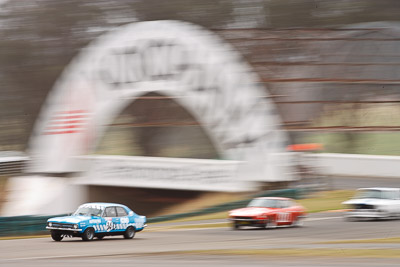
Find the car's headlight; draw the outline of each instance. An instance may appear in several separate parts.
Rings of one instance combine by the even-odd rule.
[[[77,223],[76,225],[75,223],[73,226],[74,229],[77,229],[78,227]]]
[[[52,227],[52,222],[49,222],[48,225],[50,227]]]

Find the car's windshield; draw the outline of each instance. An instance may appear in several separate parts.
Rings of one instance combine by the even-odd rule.
[[[383,190],[371,189],[362,189],[364,190],[359,190],[356,194],[354,198],[368,198],[387,199],[395,199],[395,192]]]
[[[91,216],[96,216],[100,217],[102,212],[103,211],[99,208],[92,207],[88,206],[82,206],[84,207],[80,207],[72,214],[74,215]]]
[[[278,200],[272,199],[253,199],[248,205],[248,207],[264,207],[273,208],[277,208],[279,203],[278,204]]]

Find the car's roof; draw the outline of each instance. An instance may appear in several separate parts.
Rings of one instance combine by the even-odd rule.
[[[376,190],[387,191],[400,190],[400,188],[396,188],[384,187],[372,187],[370,188],[360,188],[357,190]]]
[[[113,203],[97,202],[93,202],[89,203],[85,203],[80,206],[87,205],[100,206],[104,207],[113,206],[117,206],[126,207],[125,205],[121,204]]]
[[[292,200],[291,198],[281,197],[258,197],[254,199],[265,199],[280,200]]]

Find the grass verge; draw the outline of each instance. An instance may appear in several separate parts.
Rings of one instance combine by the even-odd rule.
[[[157,227],[157,226],[147,229],[146,231],[150,232],[153,231],[158,232],[156,231],[177,230],[194,229],[198,229],[217,228],[228,227],[230,226],[228,222],[223,222],[219,223],[213,223],[199,224],[183,225],[163,226]]]
[[[392,237],[390,238],[384,238],[370,239],[352,240],[339,240],[333,241],[319,242],[315,244],[356,244],[371,243],[369,244],[376,243],[400,243],[400,237]]]
[[[307,209],[309,213],[321,212],[325,211],[338,210],[345,208],[341,203],[346,200],[350,199],[354,195],[355,191],[351,190],[336,190],[334,191],[325,191],[316,193],[309,197],[304,199],[297,201]]]

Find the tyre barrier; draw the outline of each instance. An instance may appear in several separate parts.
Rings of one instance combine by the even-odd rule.
[[[196,211],[155,217],[147,219],[147,223],[153,223],[166,221],[190,217],[215,213],[242,207],[248,204],[249,201],[255,197],[263,197],[272,196],[287,197],[295,199],[299,199],[304,195],[305,191],[304,189],[283,189],[279,190],[265,191],[254,195],[247,199],[231,202],[221,204],[201,209]],[[66,214],[58,214],[60,215],[36,216],[22,216],[0,217],[0,237],[9,236],[21,236],[46,234],[50,233],[45,229],[47,220],[52,217],[62,216],[66,216]]]

